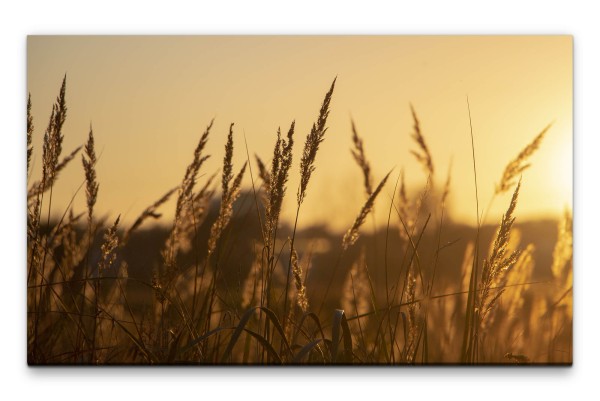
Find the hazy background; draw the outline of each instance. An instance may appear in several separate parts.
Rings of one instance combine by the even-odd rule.
[[[64,130],[64,155],[85,142],[92,122],[100,158],[97,167],[100,189],[96,212],[121,216],[130,222],[149,204],[180,182],[198,139],[212,117],[216,117],[207,152],[213,156],[202,169],[208,176],[220,168],[229,124],[234,121],[234,162],[236,171],[246,159],[244,132],[251,157],[256,153],[269,164],[278,125],[285,132],[296,119],[296,145],[283,218],[293,218],[301,149],[332,79],[337,76],[326,137],[317,155],[316,166],[301,216],[301,225],[327,222],[335,229],[348,229],[364,201],[361,173],[350,155],[351,140],[350,117],[355,119],[377,182],[390,168],[396,168],[376,211],[384,219],[397,173],[404,167],[408,184],[418,189],[427,178],[408,150],[417,149],[410,138],[413,124],[408,103],[413,104],[421,121],[421,128],[433,155],[438,185],[445,181],[448,165],[453,159],[450,209],[454,219],[474,223],[475,207],[466,95],[470,99],[476,149],[480,202],[485,207],[506,164],[550,122],[554,122],[539,151],[531,158],[532,167],[525,172],[517,214],[522,219],[555,216],[572,203],[572,38],[568,36],[420,36],[333,36],[117,37],[49,37],[31,36],[27,48],[27,81],[32,96],[35,130],[32,180],[39,178],[41,167],[41,139],[63,76],[67,72],[67,118]],[[79,157],[61,174],[53,194],[53,210],[62,212],[84,179]],[[507,199],[496,202],[490,218],[505,211]],[[84,210],[85,195],[82,189],[75,201],[75,210]],[[165,222],[172,216],[173,206],[163,207]],[[251,182],[248,173],[244,181],[247,188]]]

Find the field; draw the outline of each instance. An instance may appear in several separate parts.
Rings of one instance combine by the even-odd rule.
[[[446,364],[572,364],[572,216],[567,208],[561,220],[519,220],[520,190],[529,183],[521,177],[552,126],[540,127],[504,166],[498,166],[498,183],[477,182],[477,131],[464,133],[471,141],[473,171],[470,177],[439,176],[417,113],[411,106],[413,154],[425,173],[421,187],[408,189],[404,170],[395,168],[383,176],[373,177],[372,168],[378,157],[367,152],[369,143],[352,122],[352,156],[356,162],[356,185],[363,189],[363,204],[345,232],[337,233],[326,225],[303,225],[304,200],[321,194],[311,190],[311,177],[320,173],[321,143],[328,140],[328,116],[335,111],[336,90],[344,81],[332,80],[305,141],[295,129],[295,122],[272,136],[273,154],[263,158],[249,153],[247,141],[235,140],[236,126],[232,123],[227,134],[214,132],[211,120],[188,155],[190,164],[181,173],[182,181],[148,206],[132,224],[123,224],[119,215],[103,217],[94,212],[101,186],[96,173],[97,153],[92,127],[79,147],[63,152],[63,126],[67,117],[67,80],[65,76],[44,133],[42,151],[33,148],[32,137],[41,120],[31,115],[31,94],[27,109],[28,173],[33,152],[41,154],[41,178],[28,183],[27,252],[28,363],[34,365],[59,364],[372,364],[395,365]],[[53,210],[53,189],[63,170],[80,168],[85,179],[77,196],[85,196],[86,210]],[[476,226],[453,220],[445,206],[456,181],[476,187]],[[492,222],[486,212],[506,194],[510,195],[501,220]],[[285,197],[295,201],[294,222],[280,220]],[[207,155],[206,143],[223,139],[223,154]],[[223,159],[220,171],[206,171],[205,162],[209,156]],[[487,206],[478,203],[481,189],[495,193]],[[388,219],[383,225],[374,218],[374,208],[384,208]],[[160,218],[165,205],[174,205],[173,221]],[[233,153],[246,155],[244,164],[233,166]],[[289,176],[298,176],[298,188],[288,188]],[[292,150],[302,148],[301,160],[293,160]]]

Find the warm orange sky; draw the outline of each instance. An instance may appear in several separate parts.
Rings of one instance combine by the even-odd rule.
[[[355,119],[377,182],[394,166],[395,171],[377,204],[378,214],[386,217],[396,175],[403,166],[409,184],[422,186],[426,177],[409,151],[416,148],[410,137],[412,126],[409,103],[413,104],[421,121],[421,127],[434,158],[437,184],[444,183],[449,162],[453,160],[450,206],[453,217],[474,223],[475,209],[470,138],[466,99],[469,95],[474,131],[481,207],[486,206],[506,164],[550,122],[554,122],[539,151],[531,158],[532,167],[524,173],[520,200],[516,214],[522,219],[560,213],[565,205],[572,206],[572,38],[568,36],[304,36],[154,37],[34,36],[28,38],[27,74],[35,125],[33,179],[40,176],[42,135],[63,76],[67,72],[67,117],[63,150],[67,152],[86,141],[89,124],[93,124],[99,160],[97,171],[100,189],[96,210],[101,214],[121,214],[125,220],[134,220],[143,209],[180,181],[201,133],[212,117],[216,118],[207,151],[214,156],[202,168],[208,175],[220,169],[229,124],[235,121],[235,170],[245,161],[244,131],[251,155],[257,153],[269,163],[278,125],[286,132],[292,120],[296,120],[296,147],[283,216],[293,218],[301,149],[331,81],[338,75],[325,141],[321,145],[301,216],[301,226],[327,220],[336,229],[348,229],[364,201],[361,175],[350,154],[351,141],[350,116]],[[79,157],[61,175],[53,195],[53,207],[61,212],[84,179]],[[496,200],[490,218],[505,211],[509,196]],[[75,204],[77,210],[85,210],[85,191],[79,191]],[[173,205],[162,208],[166,218],[172,216]],[[247,174],[244,185],[251,185]]]

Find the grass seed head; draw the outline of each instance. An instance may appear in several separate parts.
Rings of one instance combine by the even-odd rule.
[[[114,223],[106,232],[104,236],[104,241],[101,247],[101,259],[99,263],[99,275],[111,268],[114,264],[116,260],[116,251],[119,245],[119,238],[117,232],[118,225],[120,220],[120,216],[118,216]]]
[[[302,269],[298,261],[298,256],[295,248],[292,248],[291,251],[292,271],[297,294],[297,304],[304,313],[308,310],[308,300],[306,294],[306,289],[303,280],[303,274]],[[291,243],[291,239],[289,242]]]
[[[383,179],[372,194],[369,197],[366,202],[363,206],[360,212],[351,228],[346,232],[343,238],[342,244],[344,251],[354,244],[358,238],[358,231],[364,222],[367,216],[372,210],[377,196],[385,184],[388,178],[391,173],[391,170]]]
[[[321,107],[317,122],[313,125],[305,143],[300,165],[300,176],[301,180],[297,195],[297,202],[299,206],[303,201],[306,195],[306,190],[312,173],[315,169],[314,163],[320,143],[323,141],[326,130],[326,124],[329,113],[329,107],[331,100],[337,77],[336,77],[331,85],[330,89],[327,93]]]
[[[415,141],[419,148],[419,151],[411,151],[411,152],[429,175],[429,176],[433,177],[434,173],[434,168],[432,158],[429,149],[426,144],[425,139],[421,132],[420,124],[413,106],[412,103],[410,106],[413,119],[413,132],[411,135],[412,139]]]
[[[33,152],[32,137],[34,129],[33,118],[31,114],[31,106],[32,108],[31,99],[31,94],[29,94],[27,104],[27,173],[29,173],[30,161]]]
[[[363,141],[358,135],[355,124],[353,120],[351,120],[352,131],[353,135],[352,137],[354,148],[350,150],[356,162],[360,168],[363,174],[364,185],[367,196],[370,196],[372,192],[372,183],[371,170],[370,165],[366,157],[364,149]]]
[[[90,128],[88,137],[88,141],[85,147],[85,153],[82,157],[82,163],[84,168],[86,183],[86,196],[88,212],[88,221],[91,225],[94,206],[97,200],[99,185],[96,178],[96,171],[95,167],[97,161],[95,152],[93,131],[90,124]]]
[[[531,165],[525,163],[539,147],[545,135],[552,125],[549,124],[518,154],[516,158],[509,162],[506,166],[499,184],[496,185],[495,193],[499,194],[507,192],[514,184],[515,179],[526,169]]]

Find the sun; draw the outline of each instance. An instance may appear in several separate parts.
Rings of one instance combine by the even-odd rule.
[[[559,130],[553,135],[550,131],[546,143],[542,144],[541,155],[539,163],[544,166],[541,170],[543,173],[543,182],[547,189],[547,193],[553,198],[553,202],[561,213],[564,207],[572,207],[573,189],[574,185],[573,142],[572,130],[563,128]]]

